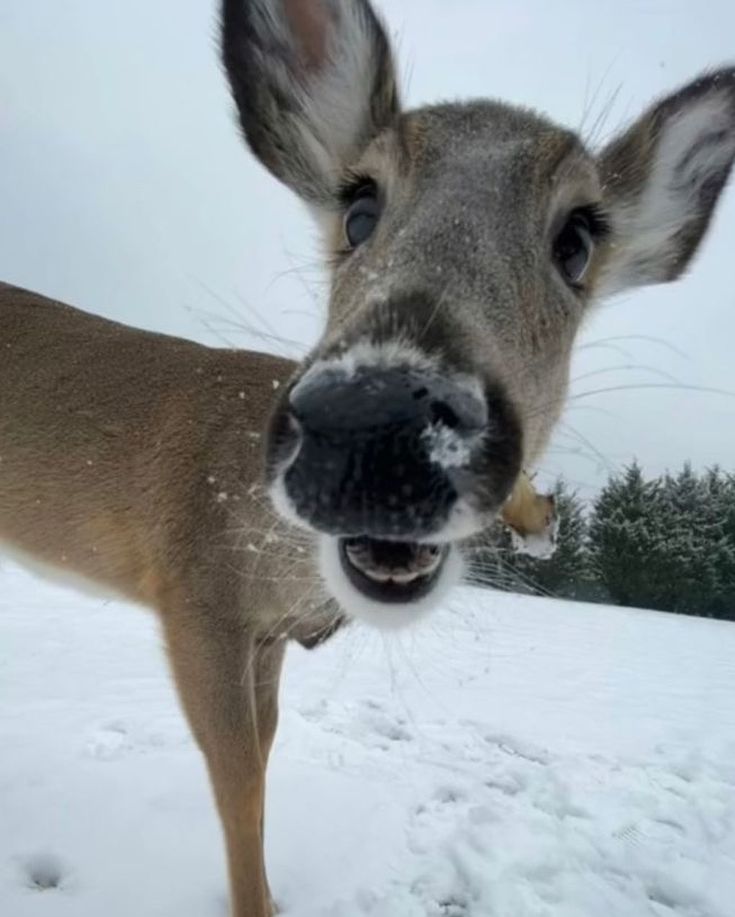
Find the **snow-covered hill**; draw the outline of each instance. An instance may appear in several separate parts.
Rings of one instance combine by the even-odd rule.
[[[291,649],[282,694],[282,724],[269,775],[268,846],[271,882],[285,914],[289,917],[706,917],[732,917],[735,899],[735,625],[508,596],[466,589],[426,625],[396,639],[354,627],[314,653]],[[0,569],[0,914],[9,917],[225,917],[226,887],[221,842],[203,765],[178,711],[153,618],[140,610],[77,595],[38,581],[12,566]]]

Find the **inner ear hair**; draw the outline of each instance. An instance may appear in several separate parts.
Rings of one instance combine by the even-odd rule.
[[[734,67],[706,74],[656,104],[601,152],[599,161],[606,206],[611,212],[614,243],[605,272],[605,294],[631,287],[674,280],[684,271],[697,251],[711,220],[722,191],[730,175],[735,157],[735,71]]]

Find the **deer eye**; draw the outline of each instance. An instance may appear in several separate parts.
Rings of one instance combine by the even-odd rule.
[[[597,217],[589,210],[582,208],[573,211],[553,242],[553,258],[564,279],[572,286],[579,286],[584,278],[590,263],[595,239],[602,231],[597,222]]]
[[[347,241],[351,249],[356,248],[371,236],[377,224],[380,214],[380,207],[377,196],[377,189],[371,184],[359,188],[353,195],[344,219],[344,230]]]

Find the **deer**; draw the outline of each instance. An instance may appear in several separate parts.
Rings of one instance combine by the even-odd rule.
[[[509,522],[528,529],[550,509],[530,489],[527,472],[538,463],[564,405],[574,338],[595,303],[622,290],[679,279],[700,247],[735,159],[735,66],[708,71],[653,105],[598,150],[541,114],[488,99],[403,109],[387,27],[367,0],[222,0],[222,59],[247,147],[263,166],[301,199],[317,221],[331,278],[325,331],[302,362],[257,352],[208,346],[124,326],[17,287],[0,285],[0,545],[42,574],[122,597],[156,612],[181,705],[207,765],[225,837],[233,917],[266,917],[275,913],[263,856],[265,776],[278,718],[278,679],[289,640],[316,647],[352,619],[385,628],[401,628],[434,610],[461,576],[463,546],[505,513]]]

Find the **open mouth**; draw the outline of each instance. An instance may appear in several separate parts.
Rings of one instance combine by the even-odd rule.
[[[339,556],[343,571],[353,586],[366,597],[382,603],[409,603],[425,596],[433,589],[449,553],[449,546],[375,539],[366,536],[339,538]]]

